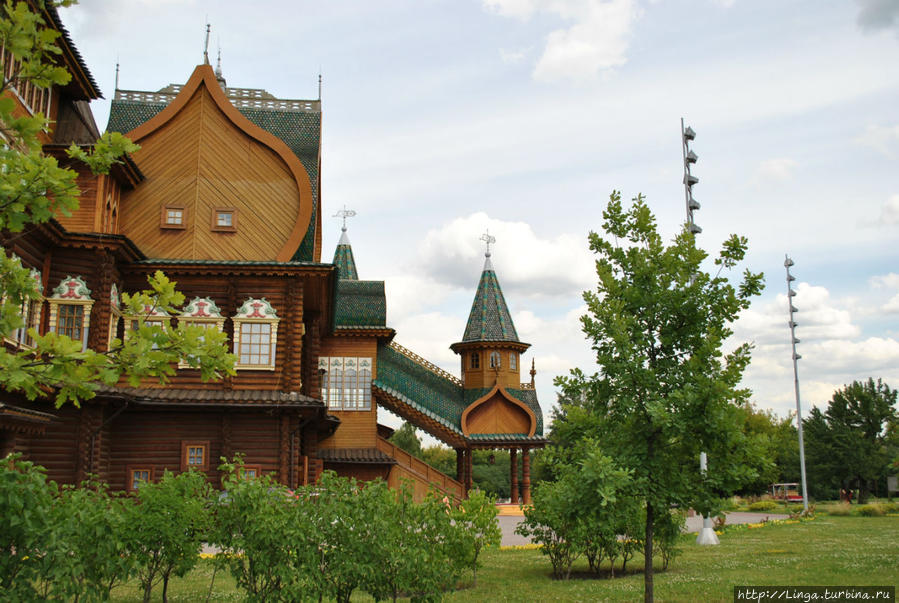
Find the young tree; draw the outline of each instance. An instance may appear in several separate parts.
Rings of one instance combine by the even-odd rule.
[[[834,393],[826,411],[822,413],[815,407],[803,424],[809,433],[810,458],[823,465],[815,474],[824,473],[823,479],[829,478],[838,482],[840,488],[849,488],[852,482],[857,483],[859,490],[859,503],[865,503],[871,483],[886,475],[890,461],[888,447],[888,435],[890,428],[899,418],[896,411],[897,391],[878,379],[869,378],[866,382],[855,381]]]
[[[614,191],[603,214],[605,234],[590,233],[590,248],[597,256],[598,287],[583,294],[590,313],[582,318],[583,329],[594,350],[600,372],[590,377],[578,370],[558,382],[567,398],[581,400],[604,446],[620,466],[633,472],[634,490],[645,505],[644,567],[645,601],[653,600],[653,571],[652,558],[655,518],[677,502],[708,513],[716,507],[715,493],[727,491],[755,474],[737,461],[745,444],[735,406],[748,398],[748,392],[739,388],[740,377],[750,358],[750,346],[744,343],[726,355],[721,349],[732,332],[730,325],[763,287],[763,275],[744,271],[741,283],[735,288],[720,272],[734,268],[745,257],[747,240],[731,235],[714,261],[718,273],[710,275],[701,268],[707,254],[696,247],[694,236],[685,229],[666,247],[657,231],[656,221],[641,195],[626,209],[618,193]],[[698,470],[699,451],[709,451],[710,467],[704,477]]]
[[[0,128],[4,142],[0,147],[0,265],[0,339],[25,326],[21,309],[40,295],[30,271],[5,247],[25,230],[61,214],[68,215],[79,206],[75,171],[60,166],[55,158],[43,155],[40,139],[41,132],[49,132],[49,121],[42,113],[22,116],[17,111],[12,89],[26,82],[41,88],[66,85],[71,76],[56,60],[63,53],[56,42],[60,35],[28,3],[8,1],[0,5],[0,42],[17,67],[3,73],[0,82]],[[29,329],[34,345],[31,349],[13,350],[0,346],[0,388],[24,393],[30,400],[47,394],[48,388],[55,391],[57,405],[92,398],[96,383],[114,384],[125,374],[135,384],[145,377],[168,378],[180,358],[187,358],[200,369],[205,380],[233,371],[234,358],[224,349],[224,335],[212,330],[143,324],[127,342],[117,341],[110,352],[81,351],[81,343],[53,333],[41,336]],[[95,173],[106,173],[121,156],[139,148],[119,133],[107,133],[89,150],[72,145],[68,156],[87,165]],[[145,316],[147,307],[171,311],[183,304],[184,298],[160,272],[149,279],[150,289],[125,300],[129,312],[137,316]],[[72,2],[52,2],[54,7]]]
[[[393,434],[389,439],[390,442],[416,457],[421,457],[422,452],[421,441],[417,433],[417,428],[410,423],[404,422],[402,426],[397,430]]]

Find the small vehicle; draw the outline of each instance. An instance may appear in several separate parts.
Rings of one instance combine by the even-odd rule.
[[[772,499],[785,502],[802,502],[803,498],[799,490],[799,483],[778,483],[776,484],[772,484],[771,489]]]

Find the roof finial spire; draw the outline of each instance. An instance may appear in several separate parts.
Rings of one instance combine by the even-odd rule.
[[[209,58],[208,54],[209,38],[210,34],[211,26],[207,18],[206,26],[206,30],[203,56],[205,65],[209,65]]]
[[[318,78],[318,100],[321,101],[322,95],[322,79],[321,66],[320,68]]]
[[[489,227],[484,234],[479,238],[486,243],[486,250],[485,257],[490,259],[491,255],[490,250],[490,245],[496,242],[496,237],[489,235]]]
[[[342,218],[342,232],[346,232],[346,220],[348,217],[352,217],[356,216],[357,211],[353,210],[348,210],[344,204],[342,211],[340,210],[332,217],[338,217]]]
[[[535,362],[533,358],[532,359],[532,364],[530,372],[531,379],[530,383],[533,388],[535,385],[535,374],[536,376]]]
[[[217,50],[217,64],[215,70],[216,76],[220,78],[222,76],[221,59],[221,54],[220,43]]]
[[[118,55],[115,70],[115,78],[114,91],[118,91],[119,87],[119,77],[120,65]]]

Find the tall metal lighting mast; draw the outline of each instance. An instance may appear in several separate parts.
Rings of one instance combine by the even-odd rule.
[[[802,494],[804,511],[808,512],[808,503],[804,449],[802,415],[801,416],[800,394],[798,374],[798,361],[801,357],[796,351],[796,345],[801,341],[794,335],[797,324],[794,320],[794,313],[799,310],[793,306],[793,299],[796,295],[796,291],[792,289],[791,283],[796,279],[791,275],[790,268],[795,264],[786,254],[784,264],[786,271],[786,277],[788,288],[789,322],[791,336],[792,358],[794,373],[794,387],[795,391],[797,426],[799,443],[801,478]]]
[[[694,212],[700,208],[700,204],[693,198],[692,187],[699,181],[697,177],[691,174],[691,166],[697,162],[698,156],[689,148],[689,143],[695,139],[696,133],[692,128],[684,126],[684,121],[681,117],[682,146],[684,169],[684,178],[687,225],[688,230],[695,235],[701,233],[702,229],[694,222]],[[719,541],[713,527],[712,517],[703,516],[703,526],[697,538],[697,543],[701,545],[718,545]],[[705,452],[700,452],[700,470],[704,475],[707,471],[707,456]]]

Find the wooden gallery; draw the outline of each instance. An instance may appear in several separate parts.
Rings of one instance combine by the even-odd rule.
[[[61,60],[73,76],[68,85],[43,91],[23,84],[11,92],[22,112],[44,112],[52,121],[52,130],[43,137],[44,150],[79,173],[80,209],[14,236],[2,232],[0,244],[32,270],[42,285],[43,299],[22,309],[27,324],[40,332],[58,332],[101,352],[126,330],[119,294],[144,289],[148,275],[162,269],[189,301],[178,315],[151,317],[156,320],[198,323],[224,331],[237,360],[236,375],[217,382],[202,382],[196,369],[180,368],[170,382],[99,388],[94,399],[56,409],[52,397],[30,401],[18,392],[0,390],[0,455],[15,451],[47,469],[49,479],[74,484],[94,473],[116,489],[131,490],[167,471],[200,469],[217,485],[219,458],[243,453],[248,474],[269,474],[290,487],[313,482],[324,469],[366,480],[382,477],[395,487],[405,478],[413,482],[417,498],[433,487],[459,499],[470,489],[472,449],[510,449],[513,497],[529,501],[529,450],[546,445],[534,382],[522,383],[520,356],[529,346],[519,340],[488,253],[464,333],[450,348],[460,356],[461,378],[446,372],[394,342],[395,331],[387,325],[384,282],[359,280],[345,227],[331,262],[322,262],[321,101],[278,99],[262,89],[228,88],[219,68],[197,65],[188,81],[152,92],[115,90],[107,129],[124,133],[141,147],[106,175],[96,176],[62,152],[69,144],[89,145],[100,135],[88,103],[101,94],[52,6],[42,10],[46,23],[60,31]],[[448,477],[386,440],[391,430],[378,424],[378,408],[388,409],[457,451],[457,475]],[[11,349],[30,345],[24,328],[3,341]],[[7,54],[2,68],[12,69]]]

